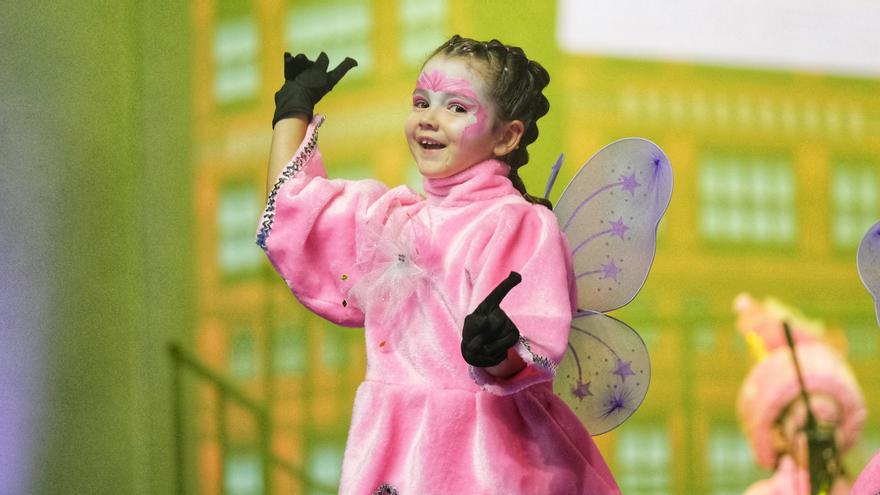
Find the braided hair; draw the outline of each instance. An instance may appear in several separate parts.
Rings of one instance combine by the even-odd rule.
[[[482,61],[485,79],[491,89],[490,93],[497,107],[500,118],[505,121],[520,120],[524,125],[524,132],[516,149],[499,159],[510,166],[509,178],[514,186],[528,202],[553,208],[549,200],[528,194],[525,186],[518,174],[518,169],[526,164],[530,158],[526,147],[538,138],[537,120],[549,111],[549,102],[542,92],[549,82],[549,73],[537,62],[528,58],[520,47],[506,45],[495,39],[487,42],[483,42],[455,35],[451,39],[436,49],[429,58],[439,55],[450,57],[469,57]]]

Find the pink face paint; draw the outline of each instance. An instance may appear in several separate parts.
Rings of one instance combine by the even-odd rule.
[[[462,142],[468,142],[484,131],[486,119],[486,115],[485,106],[469,81],[465,79],[448,77],[446,74],[439,70],[435,70],[430,73],[422,72],[417,81],[416,88],[420,90],[457,95],[471,100],[476,104],[475,119],[473,123],[465,128],[462,133]]]
[[[485,113],[485,109],[482,105],[478,105],[475,114],[475,122],[464,129],[462,133],[462,142],[465,143],[470,141],[475,137],[484,131],[486,119]]]
[[[441,70],[435,70],[428,74],[423,72],[420,76],[415,87],[418,89],[440,93],[450,93],[459,95],[473,100],[479,103],[480,99],[472,87],[469,81],[465,79],[447,77]]]

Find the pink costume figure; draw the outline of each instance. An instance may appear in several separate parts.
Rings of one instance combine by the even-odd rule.
[[[565,351],[576,299],[569,247],[551,210],[527,201],[510,180],[510,166],[493,158],[474,163],[433,162],[429,159],[452,147],[445,137],[408,136],[424,179],[425,198],[404,186],[389,189],[377,181],[328,180],[317,145],[322,116],[313,117],[303,142],[280,175],[263,216],[257,240],[296,297],[309,309],[336,324],[364,328],[367,358],[366,380],[358,387],[342,470],[340,494],[619,494],[616,483],[585,427],[551,389],[555,368]],[[500,303],[522,336],[511,352],[526,364],[514,374],[503,378],[464,362],[461,349],[463,320],[512,270],[522,274],[522,281]],[[436,94],[419,86],[414,94],[414,112],[428,109]],[[443,107],[467,119],[469,102],[466,94],[463,102]],[[458,168],[449,175],[437,171],[451,163]]]
[[[735,308],[738,313],[737,328],[744,336],[758,361],[750,371],[741,386],[737,402],[737,413],[760,467],[774,470],[771,478],[756,482],[746,491],[746,495],[810,495],[806,437],[803,431],[806,413],[790,349],[786,345],[782,323],[786,320],[792,328],[796,351],[810,401],[810,405],[818,423],[834,427],[838,451],[842,456],[855,442],[859,436],[866,414],[861,390],[850,368],[841,355],[822,339],[823,328],[821,324],[810,321],[797,312],[771,299],[760,303],[747,294],[742,294],[735,300]],[[838,495],[848,494],[852,482],[841,474],[833,482],[831,494]]]
[[[865,467],[854,483],[853,487],[851,491],[851,495],[877,495],[880,491],[880,450],[875,454]]]
[[[283,182],[266,211],[275,214],[265,237],[266,253],[299,300],[308,308],[336,324],[366,328],[367,378],[358,389],[342,474],[340,493],[372,493],[387,483],[403,494],[447,492],[516,494],[551,493],[614,493],[617,487],[588,432],[551,389],[552,370],[564,353],[573,310],[572,279],[567,244],[550,209],[527,203],[507,178],[507,166],[492,159],[448,178],[424,180],[426,199],[403,186],[389,190],[376,181],[327,180],[316,143],[320,116],[312,122],[305,141],[291,161],[304,167],[297,175]],[[524,279],[501,303],[524,337],[516,349],[528,365],[511,378],[497,379],[464,363],[459,351],[463,318],[512,271],[518,271]]]

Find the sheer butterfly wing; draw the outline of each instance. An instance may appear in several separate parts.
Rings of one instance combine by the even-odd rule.
[[[874,299],[876,316],[878,321],[878,325],[880,325],[880,222],[877,222],[868,230],[861,242],[858,251],[857,258],[857,262],[859,274],[862,281]]]
[[[567,351],[558,368],[553,391],[568,404],[593,435],[599,435],[613,429],[630,417],[641,404],[646,395],[650,379],[650,363],[647,349],[641,337],[628,325],[612,317],[597,312],[585,311],[574,315]]]
[[[650,379],[650,361],[646,346],[636,331],[623,322],[601,313],[621,307],[633,299],[645,282],[655,253],[657,226],[670,201],[672,189],[672,173],[668,158],[654,143],[640,138],[626,138],[607,145],[589,160],[574,177],[558,201],[554,211],[570,243],[577,286],[579,312],[574,316],[567,351],[557,371],[554,390],[573,410],[593,435],[600,435],[616,427],[630,417],[645,399]]]
[[[618,308],[628,303],[638,293],[645,281],[654,257],[657,226],[670,201],[672,188],[672,173],[668,158],[658,146],[647,140],[639,138],[625,138],[605,146],[586,163],[571,181],[558,201],[554,211],[571,246],[578,291],[578,308],[604,312]]]

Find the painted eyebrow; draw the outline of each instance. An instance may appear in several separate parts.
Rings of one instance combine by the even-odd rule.
[[[412,94],[412,99],[419,98],[430,100],[428,93],[432,93],[442,95],[445,104],[460,104],[460,105],[468,108],[468,109],[481,106],[480,101],[467,95],[463,95],[455,92],[436,92],[429,89],[421,88],[416,88]]]
[[[478,103],[480,99],[472,88],[470,82],[464,79],[454,78],[448,77],[439,70],[434,70],[430,74],[422,72],[417,80],[416,89],[446,94],[466,98]]]

